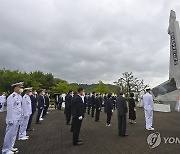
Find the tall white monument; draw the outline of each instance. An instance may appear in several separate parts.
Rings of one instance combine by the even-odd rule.
[[[176,15],[175,11],[171,10],[169,21],[169,24],[168,33],[170,36],[170,62],[169,75],[169,79],[170,79],[174,78],[176,82],[176,86],[179,87],[180,87],[180,51],[179,53],[180,49],[180,36],[179,23],[180,22],[176,21]]]
[[[163,83],[156,87],[152,90],[156,98],[160,101],[171,104],[171,107],[174,108],[179,96],[179,90],[178,90],[180,86],[180,34],[179,23],[176,19],[176,15],[175,11],[171,10],[170,14],[169,23],[168,33],[170,36],[170,57],[169,76],[169,80]]]

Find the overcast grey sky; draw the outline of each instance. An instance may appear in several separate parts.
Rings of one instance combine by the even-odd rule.
[[[31,71],[40,70],[46,73],[53,73],[55,77],[65,79],[70,82],[87,83],[94,83],[101,80],[107,83],[111,83],[121,77],[122,72],[128,71],[132,71],[136,77],[144,79],[146,83],[154,86],[168,80],[169,56],[169,36],[167,32],[170,10],[172,9],[176,11],[177,18],[180,22],[180,0],[0,0],[0,68],[4,68],[13,70],[18,69],[21,71]]]

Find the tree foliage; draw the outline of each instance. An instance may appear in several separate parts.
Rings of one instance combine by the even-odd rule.
[[[107,87],[109,86],[105,84],[101,81],[99,81],[99,83],[97,87],[93,90],[94,92],[103,94],[104,93],[109,93],[110,91],[109,87]]]
[[[145,85],[143,80],[141,78],[141,80],[136,78],[136,77],[133,76],[132,72],[128,73],[129,72],[124,72],[126,73],[123,73],[121,78],[114,82],[119,88],[119,90],[123,91],[126,95],[127,96],[132,92],[136,92],[138,93],[144,90],[145,90],[145,88],[149,85]]]

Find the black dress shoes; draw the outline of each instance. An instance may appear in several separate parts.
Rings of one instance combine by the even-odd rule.
[[[123,135],[120,136],[122,137],[127,137],[129,135],[127,134]]]
[[[83,142],[83,140],[81,139],[79,139],[78,142]]]
[[[81,142],[77,141],[79,142],[72,144],[78,146],[79,145],[83,145],[83,142]]]

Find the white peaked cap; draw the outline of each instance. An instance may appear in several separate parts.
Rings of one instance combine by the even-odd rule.
[[[17,86],[23,86],[24,82],[18,82],[20,83],[16,83],[11,85],[12,87]]]

